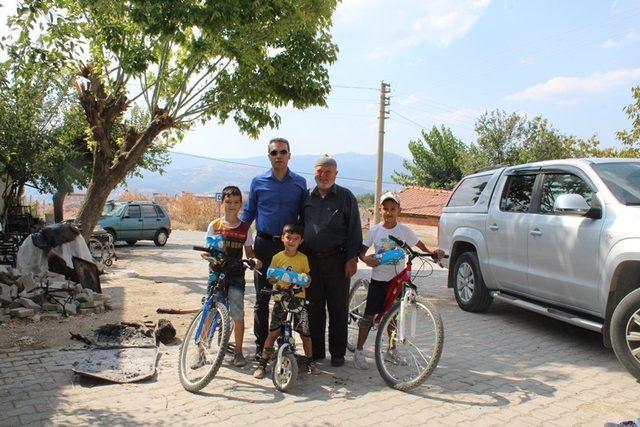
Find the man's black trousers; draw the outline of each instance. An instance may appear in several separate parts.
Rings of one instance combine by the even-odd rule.
[[[254,329],[255,341],[257,349],[261,351],[269,331],[269,307],[270,295],[261,294],[260,290],[264,288],[270,289],[271,287],[266,278],[266,272],[271,263],[273,256],[284,249],[282,242],[278,240],[267,239],[257,235],[254,242],[254,251],[256,256],[263,264],[261,271],[263,275],[254,274],[254,282],[256,294],[256,301],[254,305]]]
[[[346,256],[343,252],[323,258],[308,255],[311,271],[311,283],[306,292],[306,297],[309,301],[309,319],[313,353],[313,359],[325,359],[325,336],[327,311],[329,318],[329,351],[332,357],[344,357],[346,352],[347,337],[348,300],[350,279],[345,277],[345,268]]]

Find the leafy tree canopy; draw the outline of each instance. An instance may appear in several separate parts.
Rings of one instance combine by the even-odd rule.
[[[75,90],[89,128],[89,148],[93,157],[87,197],[78,217],[86,233],[93,228],[108,194],[119,184],[149,150],[161,152],[167,141],[177,141],[193,123],[215,118],[222,122],[232,118],[242,132],[256,138],[263,127],[277,127],[281,119],[272,109],[290,104],[296,109],[325,104],[325,97],[330,89],[327,65],[336,60],[337,48],[330,39],[329,28],[337,0],[210,1],[184,0],[31,0],[23,3],[12,25],[21,31],[14,45],[24,46],[53,67],[65,67],[76,75]],[[135,127],[130,122],[134,105],[140,108],[143,126]],[[175,137],[155,138],[170,133]]]
[[[409,173],[394,172],[392,179],[402,185],[416,185],[434,188],[443,188],[450,189],[462,178],[462,172],[460,166],[466,147],[463,142],[454,136],[450,129],[443,126],[439,129],[434,126],[428,133],[423,130],[421,134],[421,139],[409,141],[409,149],[413,157],[412,162],[404,160],[403,165]]]

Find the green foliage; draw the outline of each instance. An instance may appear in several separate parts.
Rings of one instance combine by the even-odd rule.
[[[429,133],[421,131],[421,139],[409,141],[409,149],[412,155],[412,162],[404,160],[403,165],[408,172],[407,174],[394,171],[392,178],[396,183],[403,185],[417,185],[426,187],[451,189],[462,178],[462,172],[460,166],[466,147],[463,142],[454,136],[450,129],[443,126],[439,129],[434,126]]]
[[[441,132],[435,126],[428,134],[422,131],[422,140],[410,141],[409,146],[413,159],[411,163],[405,160],[404,165],[408,172],[407,174],[395,172],[392,179],[401,185],[417,185],[435,188],[452,188],[461,177],[481,169],[500,166],[507,166],[553,159],[596,157],[640,157],[640,86],[632,90],[637,103],[624,108],[633,123],[633,130],[617,132],[618,137],[626,147],[621,149],[601,148],[598,138],[594,135],[585,140],[572,135],[563,134],[542,117],[535,117],[530,120],[524,115],[515,112],[510,114],[500,110],[483,113],[478,119],[475,126],[477,137],[476,143],[467,146],[453,136],[450,130],[443,127]]]
[[[617,138],[627,147],[622,150],[622,154],[626,157],[639,157],[640,147],[640,86],[632,87],[632,95],[635,101],[635,102],[625,107],[624,110],[628,116],[632,123],[632,127],[630,131],[624,130],[616,133]]]
[[[34,0],[25,2],[13,26],[27,30],[38,24],[44,32],[32,48],[51,51],[50,57],[78,71],[88,66],[103,82],[107,90],[122,90],[125,82],[129,100],[142,99],[150,120],[156,108],[162,108],[173,118],[175,127],[185,128],[195,121],[217,117],[222,123],[231,117],[243,132],[255,137],[264,126],[277,127],[281,118],[271,110],[291,103],[296,109],[325,104],[324,98],[330,89],[327,65],[335,61],[338,48],[332,43],[328,30],[331,16],[336,6],[336,0],[285,0],[262,2],[143,0],[124,1],[100,0]]]
[[[520,144],[524,138],[527,127],[525,117],[515,113],[508,114],[502,109],[483,113],[476,122],[475,129],[477,136],[476,143],[469,146],[466,154],[463,158],[461,165],[464,174],[480,169],[496,165],[518,164],[520,154]]]
[[[163,154],[195,123],[215,118],[221,122],[232,119],[242,132],[256,138],[265,126],[277,127],[281,120],[273,109],[289,105],[299,108],[326,104],[325,97],[330,89],[327,66],[337,59],[337,47],[331,40],[329,29],[337,0],[210,1],[188,0],[26,0],[20,8],[11,26],[20,33],[14,43],[53,68],[69,70],[75,76],[74,87],[88,125],[87,148],[93,155],[87,196],[78,217],[86,233],[93,228],[108,194],[140,165],[150,165],[142,158],[146,153],[161,164],[168,159]]]

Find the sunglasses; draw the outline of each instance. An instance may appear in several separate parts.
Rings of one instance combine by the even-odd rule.
[[[269,152],[269,155],[273,157],[275,157],[279,154],[283,156],[289,153],[287,152],[289,151],[282,149],[284,150],[273,150]]]

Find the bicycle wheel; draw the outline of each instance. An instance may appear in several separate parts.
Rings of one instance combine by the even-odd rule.
[[[272,372],[272,381],[277,390],[284,392],[288,391],[295,383],[298,375],[298,368],[297,361],[294,354],[286,350],[281,356],[276,358],[276,362]]]
[[[192,321],[187,331],[179,353],[179,374],[181,383],[187,391],[195,392],[201,390],[213,379],[222,363],[229,339],[230,333],[230,321],[227,309],[223,304],[216,304],[203,315],[203,311],[199,312]],[[198,343],[196,334],[200,328],[200,338]]]
[[[363,317],[366,304],[367,294],[369,285],[369,281],[365,279],[358,279],[352,286],[349,295],[348,305],[349,309],[348,320],[348,332],[347,349],[352,352],[356,350],[357,341],[359,330],[359,320]]]
[[[441,318],[435,307],[423,298],[417,297],[414,301],[410,301],[405,305],[404,322],[404,342],[399,341],[398,328],[400,324],[400,302],[396,302],[381,320],[376,336],[375,355],[377,369],[387,385],[398,390],[407,391],[416,387],[428,378],[435,369],[441,356],[444,338],[444,331]]]
[[[97,239],[93,238],[89,238],[87,242],[88,249],[92,256],[95,261],[100,261],[104,260],[103,253],[103,247],[101,242]]]

